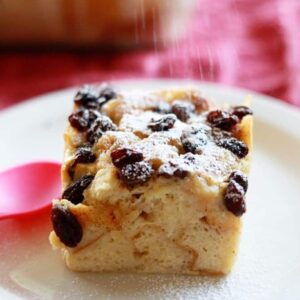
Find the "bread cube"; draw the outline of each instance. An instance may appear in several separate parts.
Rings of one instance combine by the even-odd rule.
[[[73,271],[116,271],[189,274],[227,274],[231,269],[237,253],[241,228],[241,217],[246,210],[245,197],[248,186],[247,180],[252,144],[252,111],[246,106],[218,107],[203,97],[198,90],[191,88],[172,89],[161,91],[116,91],[106,84],[96,88],[85,86],[75,95],[74,106],[65,134],[65,152],[62,174],[63,193],[61,199],[54,200],[51,216],[54,230],[49,234],[52,247],[61,249],[66,265]]]

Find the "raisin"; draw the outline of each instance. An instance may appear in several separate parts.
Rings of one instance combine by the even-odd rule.
[[[193,97],[192,98],[192,103],[194,104],[195,108],[196,111],[199,112],[207,111],[209,109],[209,105],[207,100],[204,98],[199,96],[195,96]]]
[[[87,145],[85,145],[78,149],[77,153],[76,151],[75,159],[77,163],[91,163],[95,161],[96,160],[96,156],[95,155],[92,151],[91,147]]]
[[[215,139],[213,140],[218,140],[224,138],[230,138],[232,137],[232,133],[227,131],[224,131],[216,127],[213,127],[211,131],[212,137]]]
[[[101,89],[99,95],[100,99],[101,97],[102,99],[101,103],[102,105],[110,100],[115,99],[117,97],[117,93],[114,91],[112,87],[108,85],[104,85]]]
[[[163,176],[167,178],[170,178],[174,176],[182,179],[186,177],[188,174],[189,173],[184,166],[179,166],[179,164],[169,161],[161,166],[158,171],[158,174]]]
[[[93,89],[88,85],[84,85],[77,93],[75,96],[74,102],[77,104],[87,108],[97,108],[97,101],[98,97]]]
[[[111,152],[111,158],[114,165],[118,168],[120,168],[128,164],[133,164],[131,163],[139,162],[143,160],[143,154],[137,151],[131,149],[125,148],[120,148],[122,149],[118,149]]]
[[[194,154],[201,154],[202,152],[201,147],[207,144],[208,140],[208,138],[206,130],[202,128],[199,129],[195,128],[191,128],[193,129],[183,131],[182,135],[181,136],[181,141],[185,150],[185,151],[190,152]]]
[[[69,247],[76,247],[79,242],[81,241],[83,234],[82,228],[79,222],[76,218],[74,214],[67,208],[60,205],[55,205],[52,209],[51,215],[51,219],[55,233],[64,244]]]
[[[187,163],[188,165],[192,165],[196,163],[196,159],[194,155],[190,152],[186,153],[186,154],[182,156],[186,164]]]
[[[169,115],[166,115],[157,120],[151,120],[151,121],[148,125],[149,128],[153,131],[166,131],[172,128],[173,128],[174,125],[176,121],[176,117],[172,114],[167,114]]]
[[[234,115],[240,119],[238,120],[242,120],[246,115],[253,115],[253,111],[248,107],[244,106],[235,106],[230,109],[230,113],[233,115]]]
[[[76,104],[86,108],[100,110],[103,104],[104,104],[110,100],[116,98],[117,96],[116,92],[111,87],[107,85],[103,85],[100,89],[99,95],[98,96],[96,92],[91,86],[85,85],[78,91],[75,97],[74,101]]]
[[[78,111],[78,112],[71,114],[68,119],[70,123],[71,126],[81,132],[86,131],[88,128],[88,120],[86,120],[83,116],[83,111]]]
[[[174,101],[172,107],[172,113],[174,113],[180,121],[186,122],[190,117],[191,115],[191,113],[195,111],[195,106],[192,104],[187,102],[181,101]]]
[[[78,131],[82,132],[87,130],[95,120],[97,118],[100,116],[100,113],[95,110],[87,109],[81,109],[76,112],[70,115],[69,117],[69,121],[72,127],[76,128]]]
[[[152,167],[149,162],[140,161],[142,162],[137,162],[132,164],[128,164],[121,168],[120,171],[120,177],[122,181],[126,184],[131,186],[132,185],[144,183],[150,179],[152,174]]]
[[[233,180],[239,184],[243,188],[245,193],[247,192],[248,188],[248,180],[246,176],[240,171],[234,171],[231,175],[230,174],[229,181]]]
[[[93,175],[85,175],[81,177],[81,178],[74,182],[70,185],[67,188],[63,193],[62,196],[63,199],[67,199],[68,200],[74,204],[77,204],[82,202],[84,197],[83,194],[84,190],[89,186],[92,181],[93,181],[94,177]]]
[[[91,163],[95,162],[96,158],[95,154],[93,153],[91,147],[88,145],[86,145],[81,147],[76,151],[75,158],[71,164],[68,170],[68,172],[71,178],[73,179],[75,169],[78,163]]]
[[[216,144],[221,147],[222,147],[230,151],[234,154],[239,158],[243,158],[248,154],[249,150],[245,143],[233,137],[229,138],[223,138],[216,140]]]
[[[224,198],[224,203],[227,209],[231,212],[236,216],[241,216],[246,210],[246,205],[244,197],[244,190],[242,186],[238,184],[235,180],[231,180],[226,190]]]
[[[92,144],[96,143],[99,138],[107,131],[114,131],[118,128],[116,126],[109,117],[102,115],[100,115],[94,122],[89,130],[87,134],[87,140]]]
[[[161,102],[152,110],[154,111],[161,114],[167,114],[171,113],[171,108],[169,104],[165,102]]]
[[[90,127],[97,118],[101,117],[101,113],[96,110],[92,109],[88,109],[84,110],[84,115],[87,120],[88,120],[89,126]]]
[[[216,110],[209,112],[207,116],[207,122],[211,123],[210,124],[223,130],[229,131],[239,122],[239,118],[236,116],[229,113],[225,111],[219,110]]]

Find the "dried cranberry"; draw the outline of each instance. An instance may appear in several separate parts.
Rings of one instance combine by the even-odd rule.
[[[241,216],[246,210],[246,205],[244,197],[244,191],[243,187],[239,185],[236,181],[232,180],[228,185],[224,198],[224,203],[227,209],[235,215],[237,216]]]
[[[96,143],[99,138],[107,131],[114,131],[118,128],[116,126],[109,117],[102,115],[96,119],[89,130],[87,134],[87,140],[92,144]]]
[[[74,215],[68,208],[61,205],[55,205],[52,209],[51,215],[51,219],[55,233],[64,244],[69,247],[76,247],[79,242],[81,241],[83,234],[82,228],[79,222]]]
[[[237,116],[240,119],[238,120],[242,120],[246,115],[253,115],[253,111],[248,107],[244,106],[235,106],[230,109],[230,113],[233,115]]]
[[[233,137],[229,138],[223,138],[216,140],[216,144],[219,146],[224,148],[230,151],[238,157],[241,158],[243,158],[248,154],[249,150],[245,143]]]
[[[83,194],[84,190],[89,186],[92,181],[93,181],[94,177],[93,175],[85,175],[70,185],[68,187],[63,193],[62,196],[63,199],[67,199],[68,200],[74,204],[77,204],[82,202],[84,197]]]
[[[233,180],[239,184],[243,188],[245,193],[247,192],[248,188],[248,180],[246,176],[240,171],[234,171],[231,175],[230,174],[229,181]]]
[[[118,168],[120,168],[128,164],[133,164],[131,163],[139,162],[143,160],[143,154],[137,151],[131,149],[125,148],[120,148],[122,149],[117,149],[111,152],[111,158],[114,165]]]
[[[139,184],[143,183],[147,181],[151,178],[152,171],[152,167],[149,162],[140,161],[142,162],[137,162],[132,164],[128,164],[121,168],[120,171],[120,177],[123,182],[128,185],[132,185]]]
[[[172,111],[178,118],[180,120],[184,122],[185,122],[190,118],[191,114],[191,113],[195,111],[195,108],[193,104],[187,102],[181,101],[174,101],[172,107]]]
[[[181,141],[185,150],[185,151],[193,153],[200,154],[202,153],[201,147],[207,144],[208,140],[208,138],[206,130],[202,128],[198,129],[199,128],[192,128],[189,130],[184,130],[181,136]]]
[[[168,114],[170,115],[166,115],[157,120],[152,120],[148,125],[149,128],[153,131],[166,131],[172,128],[173,128],[174,125],[176,121],[176,117],[172,114]]]
[[[77,104],[87,108],[96,108],[97,106],[97,101],[98,97],[92,87],[88,85],[84,85],[77,93],[75,96],[74,102]]]
[[[219,110],[215,110],[210,112],[209,112],[207,116],[207,121],[214,126],[220,128],[220,129],[230,131],[239,121],[238,117],[229,113],[225,111]]]
[[[189,172],[188,171],[183,164],[181,166],[178,164],[171,161],[170,161],[159,167],[158,174],[163,176],[167,178],[171,178],[173,176],[178,177],[182,179],[186,177],[187,176]]]
[[[165,102],[161,102],[152,110],[154,111],[161,114],[167,114],[171,113],[171,108],[169,104]]]
[[[80,163],[91,163],[95,162],[96,158],[95,154],[93,153],[91,147],[88,145],[86,145],[81,147],[76,151],[75,158],[71,164],[68,170],[68,172],[71,178],[73,179],[75,169],[77,164]]]

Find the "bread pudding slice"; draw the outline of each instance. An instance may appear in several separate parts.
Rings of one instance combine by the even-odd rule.
[[[198,274],[227,274],[231,269],[237,253],[241,226],[241,217],[246,210],[245,197],[248,186],[247,180],[252,142],[252,111],[246,106],[219,108],[204,98],[194,89],[173,89],[153,92],[137,91],[128,92],[116,91],[106,84],[96,88],[85,86],[75,95],[74,106],[65,134],[65,155],[62,171],[63,192],[61,199],[54,199],[51,216],[54,230],[49,234],[52,247],[61,249],[67,266],[75,271],[129,271],[159,273]]]

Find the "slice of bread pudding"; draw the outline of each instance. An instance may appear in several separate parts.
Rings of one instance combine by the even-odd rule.
[[[218,108],[204,98],[195,89],[176,89],[152,92],[118,92],[105,84],[96,89],[84,86],[75,96],[73,113],[69,117],[69,122],[65,134],[65,156],[62,172],[63,193],[61,199],[53,200],[52,219],[54,231],[49,235],[52,247],[61,249],[66,263],[70,269],[80,271],[126,271],[192,274],[225,274],[230,271],[237,253],[241,226],[241,217],[246,210],[245,199],[251,147],[252,111],[246,106]]]

